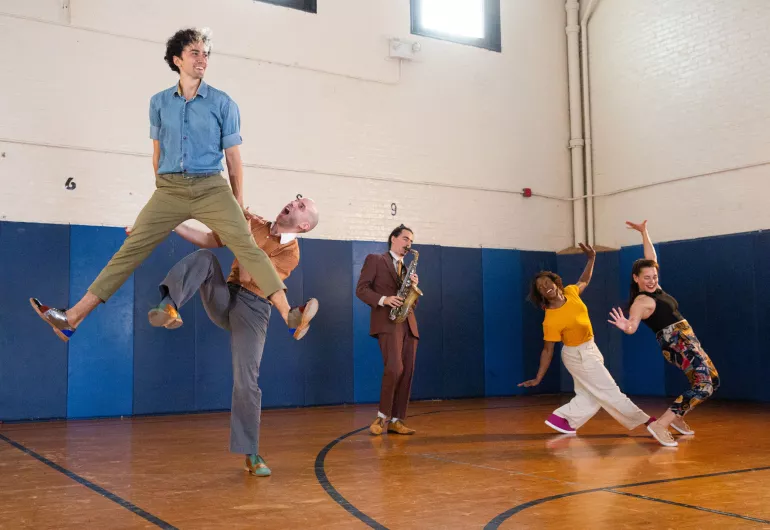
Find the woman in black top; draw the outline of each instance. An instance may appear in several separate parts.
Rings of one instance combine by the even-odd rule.
[[[678,445],[668,430],[669,425],[682,434],[694,434],[682,417],[696,405],[709,398],[718,387],[720,382],[718,373],[690,326],[678,310],[678,303],[673,297],[661,289],[658,283],[658,265],[656,253],[652,245],[645,222],[638,224],[627,222],[628,227],[642,233],[645,258],[635,261],[632,272],[629,318],[625,318],[621,308],[612,309],[609,322],[629,335],[635,333],[640,323],[644,322],[654,332],[666,360],[683,370],[692,387],[678,397],[669,409],[655,422],[648,425],[648,430],[664,445]]]

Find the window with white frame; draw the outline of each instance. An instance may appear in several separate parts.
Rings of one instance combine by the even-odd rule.
[[[413,34],[475,46],[501,52],[500,10],[500,0],[411,0],[411,30]]]
[[[260,2],[268,3],[276,5],[300,10],[312,13],[317,13],[317,0],[253,0]]]

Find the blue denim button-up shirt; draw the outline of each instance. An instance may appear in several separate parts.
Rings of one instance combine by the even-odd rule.
[[[176,173],[186,173],[190,175],[215,173],[223,170],[222,164],[223,150],[242,143],[240,132],[240,118],[238,106],[225,92],[216,89],[201,81],[196,96],[188,102],[181,94],[177,85],[152,96],[150,104],[150,137],[160,142],[159,174]]]

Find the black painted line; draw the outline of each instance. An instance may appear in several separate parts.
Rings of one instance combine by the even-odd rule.
[[[770,466],[704,474],[682,477],[649,481],[620,485],[576,491],[551,496],[533,500],[516,506],[498,515],[494,518],[485,526],[485,530],[495,530],[506,520],[524,510],[543,503],[568,497],[600,491],[608,491],[648,485],[666,483],[712,477],[770,470]]]
[[[702,478],[708,478],[726,475],[730,475],[770,470],[770,466],[762,466],[764,467],[748,468],[728,471],[718,472],[696,475],[666,479],[655,480],[623,485],[610,486],[603,489],[619,489],[635,487],[655,484],[675,482],[685,480],[692,480]]]
[[[668,500],[642,495],[626,492],[610,490],[606,490],[607,492],[615,494],[652,501],[671,505],[679,507],[687,508],[741,519],[766,524],[770,524],[770,520],[766,520],[729,512],[722,511],[694,505],[686,504]]]
[[[325,457],[333,447],[343,440],[358,433],[368,429],[370,427],[366,426],[347,433],[328,443],[318,454],[315,463],[315,472],[317,480],[330,497],[349,513],[372,528],[380,530],[387,530],[387,528],[359,510],[340,494],[331,484],[325,471],[324,466]]]
[[[318,454],[314,465],[316,477],[319,483],[330,497],[338,504],[349,513],[364,523],[373,528],[381,530],[388,530],[386,527],[364,513],[353,505],[339,493],[339,491],[331,484],[325,471],[325,459],[330,450],[335,447],[338,443],[347,438],[368,429],[368,425],[345,434],[328,443]],[[448,412],[471,411],[481,411],[512,408],[531,408],[542,406],[542,404],[533,404],[533,405],[489,407],[477,407],[471,408],[428,411],[412,415],[412,417]]]
[[[547,502],[577,495],[603,491],[619,494],[626,494],[614,490],[649,485],[743,473],[770,470],[770,466],[712,473],[667,479],[662,479],[629,484],[595,488],[565,493],[533,500],[519,505],[495,517],[485,526],[485,530],[495,530],[510,517],[528,508]],[[359,510],[340,494],[329,481],[324,468],[326,456],[333,447],[343,440],[367,429],[369,427],[362,427],[341,436],[326,445],[318,454],[315,463],[315,469],[317,480],[331,498],[352,515],[372,528],[388,530],[387,528]],[[535,408],[543,404],[533,404],[522,406],[485,407],[429,411],[413,415],[413,417],[438,413],[509,408]],[[744,516],[724,512],[712,511],[716,513],[743,518],[750,520],[764,521]],[[706,511],[713,510],[681,504],[682,507],[689,507]],[[630,493],[629,496],[644,497]],[[664,503],[669,501],[657,500]]]
[[[57,464],[26,447],[0,434],[0,439],[24,453],[34,458],[78,483],[150,522],[159,527],[168,530],[178,530],[174,526],[149,513],[130,502],[105,489],[98,485]]]
[[[514,515],[526,509],[548,502],[577,495],[602,491],[606,488],[593,488],[593,489],[574,491],[550,496],[537,499],[520,504],[498,515],[486,524],[483,530],[493,530],[498,528],[501,524]]]

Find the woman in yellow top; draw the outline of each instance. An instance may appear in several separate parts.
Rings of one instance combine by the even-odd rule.
[[[545,310],[546,314],[543,322],[544,342],[537,378],[523,382],[519,386],[530,387],[538,385],[544,376],[552,360],[555,343],[562,342],[562,361],[574,380],[575,397],[568,403],[554,411],[544,423],[560,433],[573,434],[602,408],[629,430],[656,421],[635,405],[620,389],[604,365],[603,358],[593,339],[593,332],[587,309],[580,296],[591,280],[596,254],[595,250],[589,246],[581,244],[581,248],[588,258],[588,262],[577,284],[563,287],[561,278],[553,272],[545,271],[538,273],[532,281],[529,298],[534,304]]]

